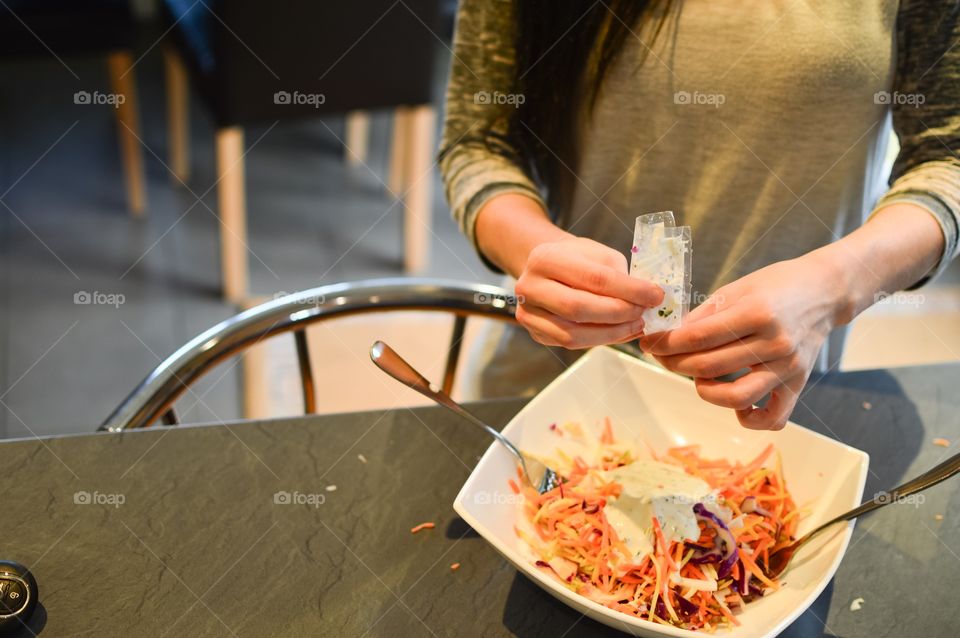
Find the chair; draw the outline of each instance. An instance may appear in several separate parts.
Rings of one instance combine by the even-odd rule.
[[[186,181],[189,175],[188,123],[187,119],[188,79],[214,119],[223,289],[225,299],[239,304],[248,291],[246,208],[244,177],[244,126],[331,114],[347,114],[347,162],[363,162],[369,126],[366,110],[394,108],[394,126],[388,189],[403,200],[404,269],[408,274],[422,270],[426,263],[429,236],[432,162],[435,114],[431,104],[435,30],[440,14],[439,0],[367,0],[361,3],[316,2],[309,0],[279,0],[266,5],[250,2],[163,0],[174,46],[165,48],[170,164],[175,179]]]
[[[183,346],[158,365],[103,423],[99,429],[114,432],[151,426],[159,419],[168,426],[178,423],[172,405],[194,382],[218,363],[268,338],[281,333],[292,332],[296,347],[305,412],[316,411],[316,396],[305,328],[312,323],[361,313],[412,310],[446,312],[454,315],[454,324],[442,382],[443,389],[448,392],[453,388],[467,316],[476,316],[513,321],[516,308],[513,292],[496,286],[431,279],[387,278],[323,286],[295,293],[254,307],[212,327]]]
[[[102,106],[115,110],[128,207],[135,216],[141,216],[146,206],[144,165],[135,86],[133,48],[134,26],[128,0],[6,0],[0,7],[0,56],[21,57],[105,55],[113,93],[123,95],[125,99],[115,108],[111,105]],[[82,87],[73,97],[77,104],[90,104],[93,87]]]

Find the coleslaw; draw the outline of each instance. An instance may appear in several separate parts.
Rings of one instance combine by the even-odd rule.
[[[660,456],[650,451],[651,460],[643,460],[635,448],[615,442],[611,422],[607,419],[588,463],[581,455],[570,456],[558,451],[560,458],[552,462],[564,478],[558,487],[543,494],[510,480],[511,490],[523,496],[523,523],[514,528],[536,557],[536,565],[568,588],[608,608],[654,622],[707,632],[738,624],[737,616],[750,602],[780,588],[781,583],[765,574],[769,556],[794,538],[801,515],[786,486],[779,456],[771,443],[747,464],[703,457],[697,445],[670,448]],[[623,502],[640,494],[625,478],[630,470],[646,480],[649,509],[627,509]],[[562,436],[586,437],[578,424],[550,427]],[[685,473],[671,497],[671,484],[655,482],[680,470]],[[637,520],[639,528],[623,526],[624,516],[650,520]]]

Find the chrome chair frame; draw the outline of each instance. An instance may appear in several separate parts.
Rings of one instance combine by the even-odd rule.
[[[384,278],[322,286],[297,292],[259,305],[215,325],[191,340],[158,365],[100,426],[101,431],[119,432],[127,429],[149,427],[159,418],[166,425],[178,424],[172,405],[199,377],[222,361],[265,339],[284,332],[294,333],[305,411],[309,413],[316,411],[316,398],[305,327],[318,321],[370,312],[417,310],[446,312],[455,315],[453,332],[446,362],[442,385],[445,392],[452,390],[468,315],[515,321],[516,300],[513,291],[496,286],[437,279],[415,278]]]

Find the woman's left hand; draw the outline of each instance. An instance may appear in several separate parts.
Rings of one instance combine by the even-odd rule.
[[[813,252],[799,258],[772,264],[718,289],[705,303],[693,310],[681,328],[644,337],[640,341],[641,348],[655,356],[666,368],[695,378],[697,392],[703,399],[720,406],[734,409],[741,424],[746,428],[778,430],[784,427],[810,374],[826,336],[836,326],[849,320],[850,311],[844,274],[833,259],[821,252]],[[733,381],[720,381],[715,378],[749,368],[747,373]],[[770,398],[762,409],[754,405],[769,393]]]

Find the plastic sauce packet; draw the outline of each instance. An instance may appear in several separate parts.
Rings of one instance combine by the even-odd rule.
[[[676,227],[672,211],[667,211],[642,215],[636,218],[636,222],[630,269],[630,276],[648,280],[660,286],[665,291],[664,300],[660,306],[646,310],[642,316],[645,323],[644,333],[648,334],[675,329],[680,326],[689,309],[691,286],[692,246],[690,226]]]

